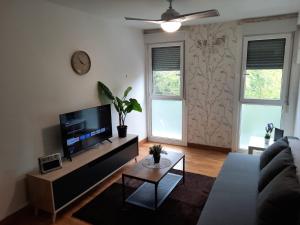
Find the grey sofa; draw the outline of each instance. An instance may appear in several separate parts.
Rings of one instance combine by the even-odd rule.
[[[259,165],[260,161],[260,156],[254,155],[249,155],[238,153],[230,153],[224,164],[220,173],[217,178],[198,221],[197,225],[256,225],[256,203],[258,192],[258,184],[260,173]],[[289,143],[297,173],[298,181],[300,181],[300,139],[289,138]]]
[[[224,164],[220,173],[216,180],[214,185],[210,193],[207,201],[199,219],[197,225],[255,225],[256,217],[256,208],[257,188],[259,176],[259,156],[253,155],[249,155],[238,153],[230,153]]]

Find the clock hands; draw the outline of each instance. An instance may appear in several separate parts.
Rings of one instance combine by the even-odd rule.
[[[85,65],[85,63],[81,60],[80,55],[78,58],[80,63],[83,65]]]

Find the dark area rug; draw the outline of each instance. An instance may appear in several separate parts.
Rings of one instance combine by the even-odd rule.
[[[122,200],[122,186],[120,181],[112,185],[94,199],[79,210],[73,216],[88,223],[98,225],[154,225],[195,225],[197,222],[206,201],[215,179],[211,177],[186,172],[186,177],[185,184],[179,184],[156,212],[128,204],[123,205]],[[126,192],[127,196],[135,190],[141,183],[132,179],[127,184]]]

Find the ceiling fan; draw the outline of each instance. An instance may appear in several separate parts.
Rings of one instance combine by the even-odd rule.
[[[174,0],[167,0],[169,3],[169,8],[161,15],[161,19],[154,20],[150,19],[143,19],[139,18],[125,17],[126,20],[130,20],[147,22],[149,23],[160,24],[161,27],[164,31],[169,32],[174,32],[178,30],[181,26],[182,22],[183,22],[196,19],[219,16],[219,14],[218,10],[214,9],[205,11],[197,12],[186,14],[180,15],[176,10],[172,8],[172,1]]]

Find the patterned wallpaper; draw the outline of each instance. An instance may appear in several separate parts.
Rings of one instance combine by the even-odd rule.
[[[234,85],[237,62],[236,58],[238,43],[238,25],[234,22],[225,23],[193,26],[189,27],[187,31],[186,48],[186,64],[188,119],[188,142],[206,145],[231,148],[232,138],[233,102]]]

